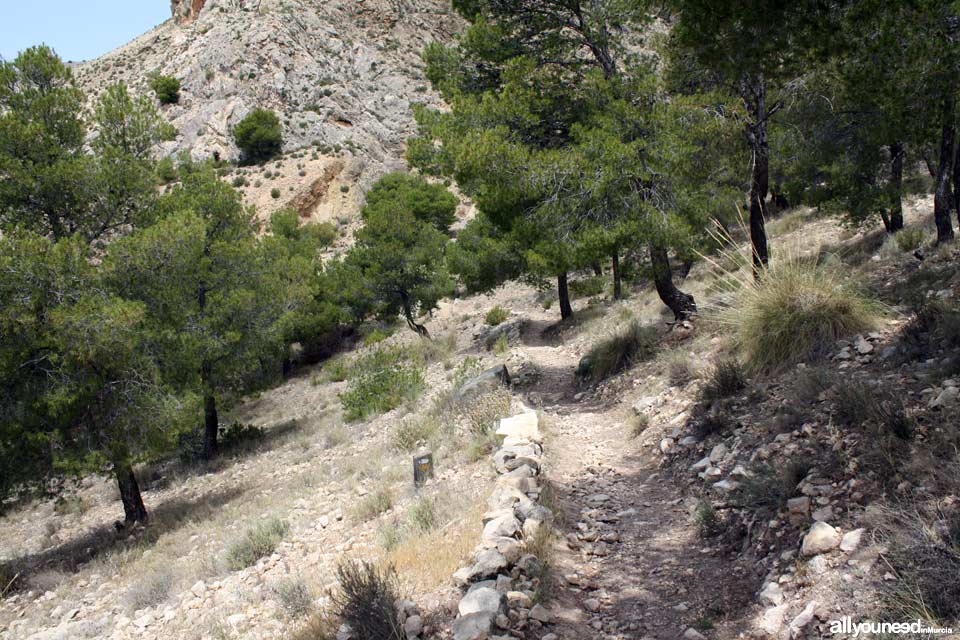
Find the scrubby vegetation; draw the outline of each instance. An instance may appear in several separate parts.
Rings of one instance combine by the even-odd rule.
[[[498,305],[491,308],[486,314],[484,319],[486,324],[492,326],[496,326],[507,320],[509,316],[509,311],[501,306]]]
[[[388,411],[407,401],[414,401],[424,387],[423,370],[423,362],[417,356],[395,347],[377,349],[353,362],[348,374],[349,388],[340,394],[340,399],[348,420],[357,420]]]
[[[402,629],[396,604],[400,596],[400,592],[396,570],[391,566],[381,568],[370,562],[346,562],[337,567],[337,577],[339,584],[339,591],[334,594],[333,603],[337,616],[350,626],[353,633],[358,640],[403,640],[405,635]]]
[[[790,364],[824,355],[834,346],[837,340],[874,328],[877,324],[880,310],[876,302],[869,299],[839,273],[837,268],[819,264],[809,258],[786,257],[775,262],[762,278],[754,279],[748,275],[739,279],[729,309],[721,312],[721,319],[732,327],[747,366],[754,371],[769,372]]]
[[[242,538],[231,545],[226,551],[225,560],[228,569],[236,571],[252,565],[262,558],[271,554],[289,531],[289,524],[279,519],[273,518],[248,529]]]
[[[658,348],[658,335],[655,328],[643,325],[637,321],[632,321],[625,329],[597,343],[582,360],[578,369],[578,374],[581,378],[595,382],[605,379],[639,362],[649,359],[654,356]]]

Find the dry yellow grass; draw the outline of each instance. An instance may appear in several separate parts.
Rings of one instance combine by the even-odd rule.
[[[473,550],[479,540],[482,529],[482,516],[486,510],[485,500],[479,496],[463,505],[452,520],[442,527],[419,535],[405,537],[392,550],[384,553],[383,561],[395,565],[404,588],[418,592],[430,591],[450,581],[452,575]]]

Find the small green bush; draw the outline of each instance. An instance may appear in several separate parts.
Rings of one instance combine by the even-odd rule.
[[[711,501],[706,498],[701,498],[694,513],[698,535],[702,538],[710,538],[719,535],[722,531],[722,521]]]
[[[282,132],[279,119],[274,112],[262,108],[258,108],[249,113],[244,119],[233,128],[233,134],[236,144],[244,153],[248,161],[257,162],[267,160],[279,154],[282,148]]]
[[[629,438],[637,438],[649,427],[650,421],[649,417],[645,414],[640,414],[632,417],[629,423]]]
[[[503,355],[508,352],[510,347],[508,338],[506,334],[501,334],[493,344],[492,349],[495,355]]]
[[[391,445],[395,450],[405,452],[413,451],[419,446],[430,441],[438,431],[440,427],[438,418],[432,414],[419,419],[409,418],[402,421],[393,434],[391,441]]]
[[[227,427],[221,437],[220,444],[224,451],[245,450],[250,450],[255,448],[261,443],[265,436],[265,431],[261,428],[253,425],[245,424],[237,421]]]
[[[637,321],[632,321],[625,330],[597,343],[580,362],[578,373],[579,377],[595,382],[599,382],[638,363],[649,359],[655,355],[658,347],[658,336],[655,328],[645,326]]]
[[[437,525],[437,515],[434,503],[432,499],[426,496],[420,496],[411,506],[409,510],[409,518],[412,526],[417,530],[423,532],[432,530]]]
[[[424,375],[422,362],[412,362],[402,349],[380,349],[354,363],[349,379],[350,387],[339,395],[347,420],[354,421],[392,410],[404,402],[414,400],[424,388]]]
[[[385,488],[381,488],[364,497],[356,507],[356,515],[358,520],[363,521],[371,520],[379,516],[389,510],[393,505],[393,497],[390,491]]]
[[[593,276],[578,280],[572,280],[569,284],[569,291],[572,299],[577,299],[587,297],[598,296],[604,293],[607,283],[607,279],[602,276]]]
[[[242,539],[234,543],[228,548],[226,556],[226,563],[229,569],[235,571],[251,566],[261,558],[271,554],[289,531],[288,523],[275,518],[259,524],[247,531]]]
[[[346,380],[350,371],[347,361],[344,357],[335,357],[324,364],[322,370],[326,379],[332,382],[340,382]]]
[[[722,315],[722,320],[733,327],[747,367],[755,371],[769,373],[796,362],[828,353],[839,339],[874,328],[878,319],[879,306],[854,288],[834,269],[819,265],[810,260],[786,257],[775,263],[757,281],[749,275],[743,276],[733,295],[732,305]]]
[[[156,174],[161,184],[170,184],[178,179],[178,172],[173,160],[171,157],[167,156],[158,161],[156,167]]]
[[[150,80],[150,86],[156,95],[161,104],[175,104],[179,102],[180,96],[181,83],[177,78],[170,76],[157,75]]]
[[[494,326],[501,324],[509,318],[510,312],[502,306],[498,305],[490,309],[485,316],[485,322],[487,325]]]
[[[281,192],[279,188],[272,188],[270,194],[272,199],[279,199],[281,195]]]
[[[918,249],[923,241],[925,235],[923,229],[919,228],[904,228],[894,235],[898,248],[903,252],[912,252]]]

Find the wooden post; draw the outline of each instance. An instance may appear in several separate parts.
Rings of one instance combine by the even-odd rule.
[[[424,485],[427,480],[434,477],[433,457],[431,451],[422,451],[413,457],[414,486],[418,488]]]

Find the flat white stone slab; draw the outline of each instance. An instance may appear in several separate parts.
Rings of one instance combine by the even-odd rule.
[[[542,438],[539,429],[539,420],[536,412],[531,411],[518,414],[508,418],[501,419],[496,434],[500,436],[526,439],[535,442],[540,442]]]

